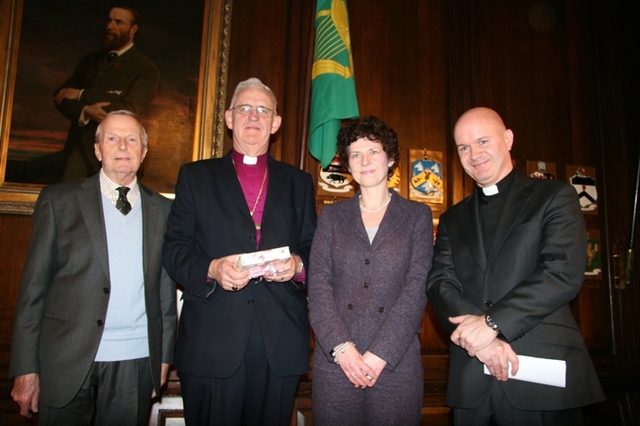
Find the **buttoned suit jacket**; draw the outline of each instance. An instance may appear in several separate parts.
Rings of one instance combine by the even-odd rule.
[[[326,391],[342,383],[352,387],[334,361],[331,353],[334,347],[346,341],[354,342],[361,354],[369,351],[386,361],[388,370],[393,371],[404,362],[420,382],[420,391],[423,383],[419,335],[427,301],[426,294],[426,282],[432,259],[433,249],[432,213],[428,206],[407,200],[395,193],[391,199],[374,239],[370,242],[362,220],[358,196],[342,202],[325,206],[321,213],[312,248],[309,278],[309,302],[311,324],[318,344],[314,349],[314,387],[323,385]],[[323,370],[324,383],[316,383],[319,370]]]
[[[32,233],[21,282],[11,348],[10,377],[39,372],[41,390],[40,402],[53,407],[61,407],[69,403],[78,392],[92,365],[102,336],[109,300],[110,287],[108,251],[99,174],[86,179],[50,186],[43,188],[34,208]],[[176,286],[162,267],[162,242],[171,201],[140,184],[140,199],[142,211],[144,293],[148,327],[150,369],[156,393],[160,394],[161,363],[173,364],[176,323]]]
[[[169,218],[164,251],[164,265],[171,276],[184,287],[183,304],[180,315],[176,357],[177,371],[202,377],[226,378],[234,375],[244,358],[254,314],[258,315],[270,369],[279,377],[298,375],[308,372],[310,340],[306,293],[306,284],[292,281],[282,283],[253,280],[238,292],[225,291],[214,281],[206,281],[211,260],[231,255],[288,246],[291,253],[298,254],[307,266],[311,243],[316,224],[315,198],[311,176],[295,167],[268,157],[268,179],[264,211],[262,216],[260,246],[256,248],[256,228],[245,200],[230,153],[221,158],[198,161],[181,166],[176,187],[176,195]]]
[[[70,87],[84,90],[79,100],[64,99],[56,108],[71,122],[65,146],[65,151],[81,150],[92,168],[91,173],[97,172],[100,168],[100,164],[94,154],[95,132],[99,123],[93,120],[82,126],[77,123],[84,107],[99,102],[111,102],[102,109],[108,112],[124,109],[133,112],[138,116],[143,117],[148,114],[151,104],[157,93],[159,82],[159,72],[155,64],[149,59],[135,45],[111,62],[107,61],[107,51],[100,51],[91,53],[82,58],[71,76],[57,89],[56,93],[62,88]]]
[[[456,328],[447,318],[466,314],[489,315],[499,327],[501,334],[517,354],[566,361],[566,388],[561,388],[510,379],[499,383],[512,406],[522,410],[557,410],[579,407],[604,399],[596,373],[579,329],[572,315],[569,303],[576,297],[582,284],[586,262],[586,232],[575,189],[559,181],[532,179],[516,171],[499,217],[493,218],[497,223],[492,247],[485,253],[481,229],[478,191],[450,209],[440,217],[435,248],[434,265],[429,276],[428,296],[434,310],[447,331],[451,333]],[[483,373],[483,364],[452,343],[446,401],[451,407],[474,408],[486,401],[493,378]]]

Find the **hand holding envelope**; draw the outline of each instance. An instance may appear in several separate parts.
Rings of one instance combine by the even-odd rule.
[[[284,246],[282,247],[249,253],[240,254],[237,259],[235,264],[236,270],[249,270],[249,278],[256,278],[271,274],[275,275],[277,271],[277,265],[287,261],[291,256],[288,246]]]
[[[566,362],[563,360],[548,359],[521,355],[518,355],[519,363],[519,370],[515,376],[509,373],[509,379],[520,380],[535,383],[565,388],[566,384]],[[491,375],[486,366],[484,366],[484,374]],[[509,372],[511,370],[511,363],[509,363]]]

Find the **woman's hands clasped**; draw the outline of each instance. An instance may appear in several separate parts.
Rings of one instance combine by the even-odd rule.
[[[341,350],[337,352],[335,359],[338,364],[349,381],[357,388],[364,388],[374,386],[379,376],[386,365],[385,361],[370,352],[361,355],[357,349],[353,344],[348,344]]]

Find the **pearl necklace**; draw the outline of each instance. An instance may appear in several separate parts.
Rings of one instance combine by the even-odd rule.
[[[387,201],[376,209],[368,209],[363,206],[359,200],[359,205],[361,209],[365,211],[370,213],[374,213],[380,210],[388,205],[391,199],[391,193],[389,193],[389,197]],[[361,199],[361,194],[359,197],[360,201]]]

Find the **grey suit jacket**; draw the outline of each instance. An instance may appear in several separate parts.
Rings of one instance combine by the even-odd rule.
[[[65,406],[76,395],[87,375],[94,359],[101,338],[108,305],[110,288],[109,263],[99,178],[97,174],[87,179],[50,186],[43,189],[35,206],[31,239],[23,272],[14,327],[9,375],[13,377],[30,373],[39,373],[41,390],[40,402],[55,407]],[[150,189],[140,185],[143,220],[143,255],[145,298],[148,327],[150,366],[156,392],[160,393],[160,378],[161,362],[172,364],[176,323],[176,286],[161,266],[162,242],[171,202]]]
[[[569,302],[578,294],[583,280],[586,261],[586,232],[576,193],[570,185],[555,181],[532,179],[516,171],[496,228],[491,251],[486,254],[481,234],[477,192],[440,216],[434,256],[434,265],[429,277],[428,296],[437,315],[450,334],[455,328],[447,318],[465,314],[490,315],[517,354],[565,360],[567,364],[566,389],[514,380],[500,383],[510,404],[521,410],[554,410],[574,408],[599,401],[604,398],[596,373],[579,329],[571,313]],[[456,345],[452,345],[446,403],[455,407],[474,408],[486,401],[493,378],[483,373],[483,365]]]

